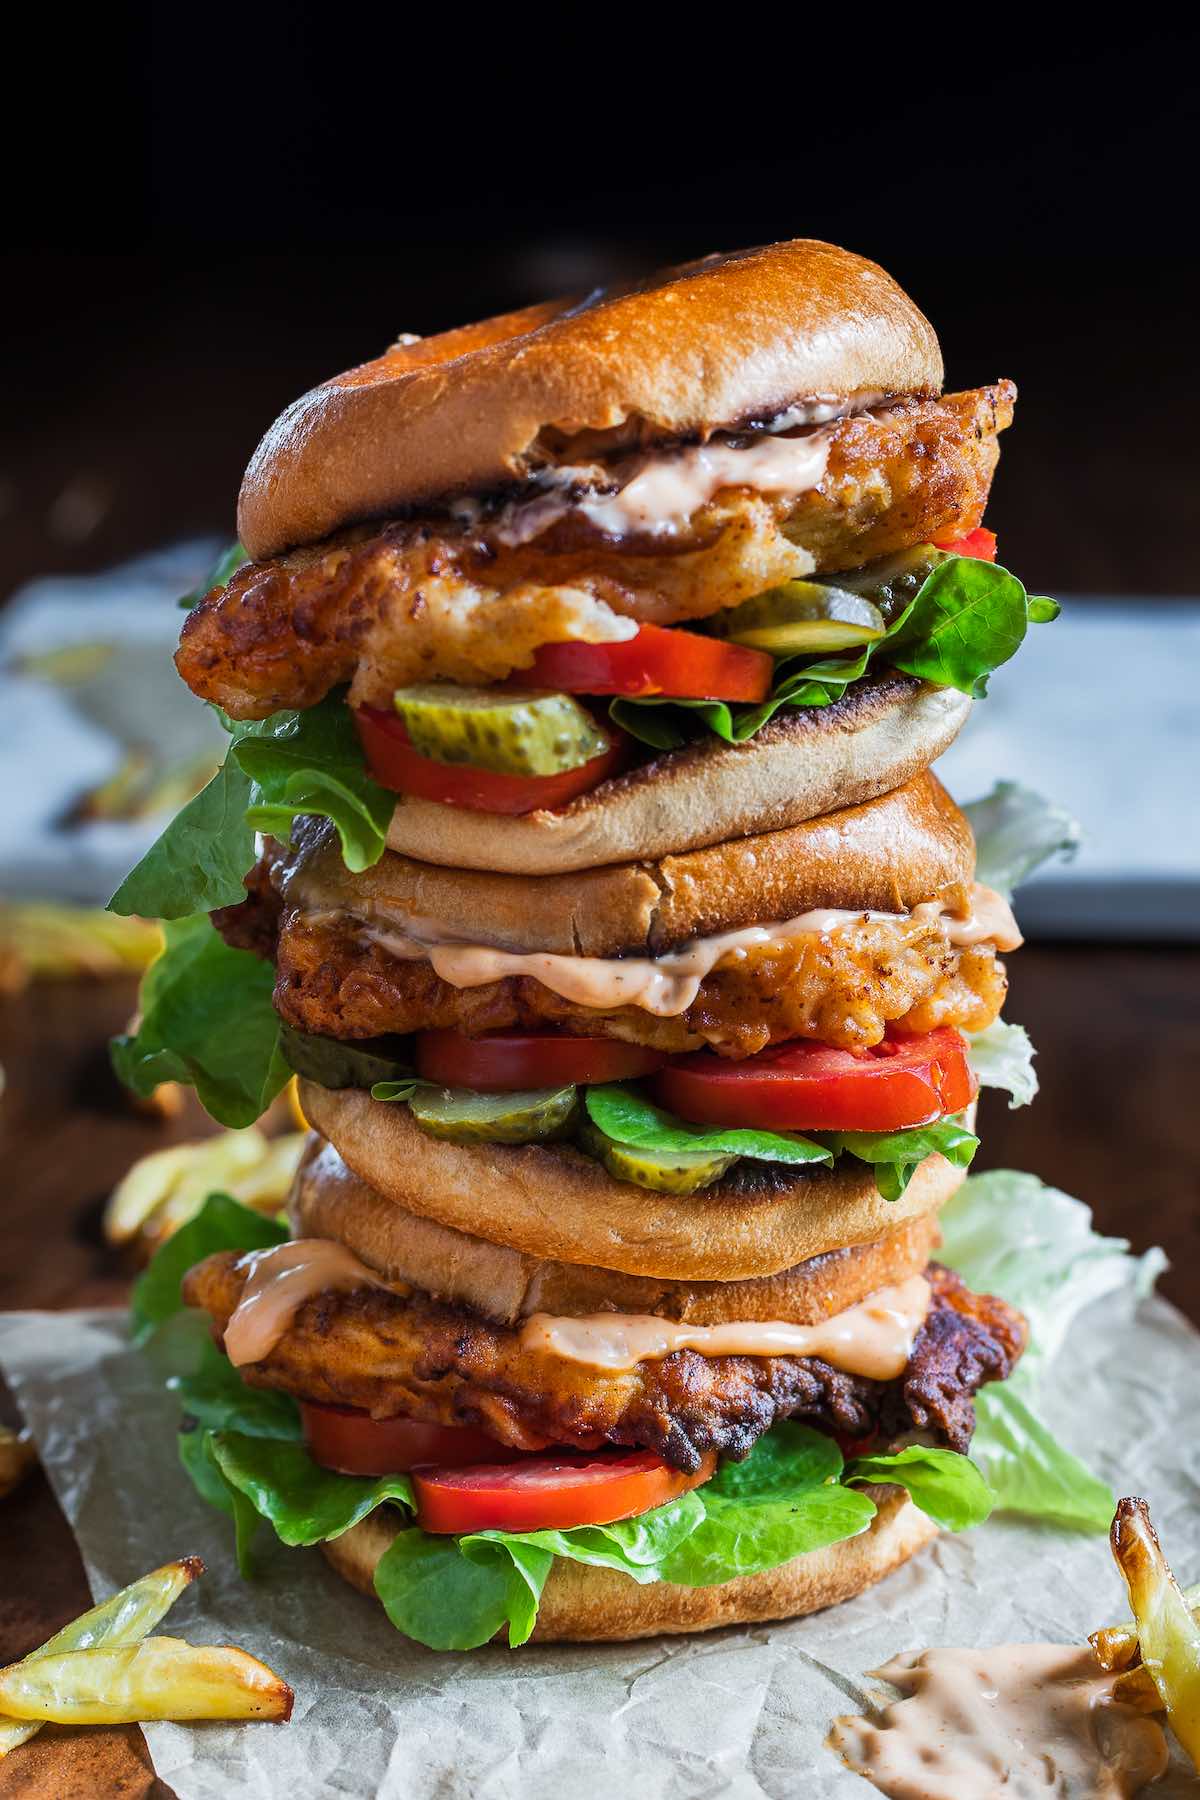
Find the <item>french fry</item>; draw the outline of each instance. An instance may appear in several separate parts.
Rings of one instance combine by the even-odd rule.
[[[1129,1669],[1138,1663],[1140,1655],[1136,1623],[1131,1619],[1116,1625],[1101,1629],[1091,1635],[1089,1641],[1102,1668],[1108,1671]],[[1200,1620],[1200,1584],[1195,1584],[1181,1591],[1194,1617]]]
[[[16,1489],[37,1463],[37,1452],[29,1433],[24,1431],[18,1432],[0,1423],[0,1500]]]
[[[1143,1713],[1160,1713],[1164,1710],[1162,1698],[1147,1668],[1140,1663],[1118,1675],[1112,1689],[1112,1698]]]
[[[157,1568],[71,1622],[24,1660],[26,1664],[39,1658],[108,1645],[133,1645],[150,1633],[188,1585],[202,1573],[205,1566],[198,1557],[190,1556]],[[41,1723],[20,1723],[0,1717],[0,1759],[39,1731]]]
[[[1192,1613],[1164,1557],[1145,1502],[1136,1498],[1120,1499],[1109,1536],[1113,1553],[1125,1580],[1136,1625],[1142,1663],[1158,1691],[1172,1730],[1200,1771],[1200,1624]]]
[[[43,1654],[0,1670],[0,1707],[17,1719],[64,1724],[108,1725],[158,1720],[288,1720],[295,1700],[291,1688],[255,1657],[233,1647],[193,1646],[172,1637],[150,1637],[135,1645],[71,1650],[52,1655]]]
[[[124,1244],[148,1227],[158,1238],[167,1236],[198,1213],[209,1193],[224,1192],[259,1210],[276,1211],[285,1199],[304,1145],[303,1134],[293,1133],[269,1141],[256,1127],[223,1132],[209,1139],[187,1142],[155,1151],[135,1162],[114,1190],[105,1211],[104,1230],[111,1244]]]

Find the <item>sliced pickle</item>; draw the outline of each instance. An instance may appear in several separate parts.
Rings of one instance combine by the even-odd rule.
[[[570,695],[554,692],[461,687],[448,684],[429,684],[397,689],[393,704],[416,751],[444,764],[467,765],[494,773],[523,777],[547,776],[569,771],[607,751],[611,742],[591,714]]]
[[[734,642],[765,650],[777,657],[837,650],[879,639],[887,629],[883,615],[869,599],[843,588],[813,581],[795,580],[756,595],[720,617],[719,632]]]
[[[471,1089],[418,1087],[408,1104],[419,1126],[432,1136],[457,1142],[487,1141],[514,1144],[544,1141],[567,1135],[575,1120],[578,1104],[575,1086],[561,1088],[492,1094],[477,1092]]]
[[[588,1119],[577,1136],[580,1147],[602,1164],[613,1178],[657,1191],[684,1194],[705,1188],[720,1178],[738,1158],[734,1155],[699,1152],[658,1152],[621,1143],[610,1138]]]
[[[402,1080],[414,1074],[410,1041],[399,1034],[355,1041],[343,1041],[327,1036],[305,1032],[283,1023],[280,1029],[280,1048],[285,1061],[294,1072],[328,1089],[369,1088],[380,1082]]]
[[[931,572],[947,559],[949,554],[930,544],[920,544],[856,569],[837,572],[837,580],[840,587],[863,597],[875,605],[890,623],[913,599]]]

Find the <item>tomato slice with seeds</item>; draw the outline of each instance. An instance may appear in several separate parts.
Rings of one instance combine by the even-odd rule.
[[[487,1461],[497,1463],[525,1454],[502,1444],[480,1429],[430,1424],[402,1417],[377,1420],[361,1409],[301,1401],[300,1410],[306,1445],[314,1461],[323,1467],[351,1475],[385,1475],[433,1465],[444,1468]]]
[[[645,624],[628,641],[593,644],[574,641],[541,646],[531,668],[518,672],[522,684],[581,694],[707,699],[757,703],[768,696],[773,680],[774,662],[769,653],[676,628]]]
[[[978,1084],[968,1064],[966,1041],[957,1030],[947,1027],[911,1037],[889,1037],[868,1051],[853,1052],[798,1039],[734,1063],[707,1051],[671,1060],[652,1081],[655,1098],[675,1115],[694,1123],[768,1129],[885,1132],[922,1124],[962,1110],[976,1095]]]
[[[448,1028],[418,1033],[415,1045],[417,1072],[423,1079],[449,1087],[466,1087],[485,1092],[501,1092],[624,1081],[649,1075],[661,1068],[667,1059],[658,1051],[613,1039],[548,1032],[510,1033],[501,1031],[472,1038]]]
[[[679,1472],[650,1451],[587,1453],[568,1452],[524,1456],[511,1464],[428,1470],[413,1475],[419,1525],[433,1534],[456,1534],[488,1529],[527,1531],[609,1523],[650,1511],[709,1479],[715,1470],[716,1455],[710,1454],[693,1475]]]
[[[614,727],[605,726],[614,738],[608,750],[576,767],[550,776],[523,777],[502,774],[461,764],[446,764],[416,752],[399,717],[376,708],[355,708],[354,720],[372,776],[383,786],[402,793],[448,805],[510,816],[560,809],[617,773],[627,759],[629,739]]]

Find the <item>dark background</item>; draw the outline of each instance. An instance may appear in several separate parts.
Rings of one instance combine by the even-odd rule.
[[[879,259],[912,292],[941,332],[951,386],[1013,376],[1023,392],[991,512],[1010,562],[1040,590],[1194,592],[1191,511],[1197,285],[1194,81],[1200,34],[1093,17],[1082,30],[1043,20],[1016,30],[983,13],[906,9],[901,30],[846,11],[817,24],[797,10],[662,14],[651,8],[472,15],[249,6],[135,9],[86,21],[55,13],[36,52],[10,60],[3,420],[0,424],[0,594],[34,572],[91,568],[187,532],[230,530],[240,472],[261,431],[292,396],[337,369],[374,354],[401,329],[424,332],[668,260],[794,235],[826,236]]]

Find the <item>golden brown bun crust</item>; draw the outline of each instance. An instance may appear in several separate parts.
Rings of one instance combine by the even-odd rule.
[[[940,392],[944,368],[933,328],[893,280],[873,263],[831,245],[803,239],[717,257],[658,273],[632,291],[547,303],[388,350],[382,357],[336,377],[293,403],[268,431],[251,460],[239,498],[239,537],[255,561],[324,538],[341,525],[462,492],[487,491],[526,477],[564,439],[633,425],[647,439],[703,436],[718,428],[772,418],[796,401],[873,394],[929,396]]]
[[[892,793],[784,829],[642,863],[535,877],[443,868],[390,853],[362,874],[347,873],[331,828],[294,856],[286,883],[286,902],[317,910],[341,908],[366,917],[374,908],[420,920],[433,920],[462,941],[491,943],[513,951],[608,957],[629,953],[658,954],[689,939],[761,922],[784,921],[823,907],[904,913],[923,901],[942,898],[955,910],[966,910],[976,853],[969,823],[928,769]]]
[[[561,873],[701,848],[730,839],[786,828],[831,810],[861,803],[908,782],[949,748],[971,712],[971,699],[957,691],[893,672],[854,688],[832,707],[785,710],[747,742],[729,746],[714,736],[641,765],[609,781],[559,811],[506,817],[399,796],[387,838],[391,850],[443,866],[526,875]]]
[[[730,1178],[689,1196],[658,1193],[612,1179],[598,1162],[565,1145],[454,1144],[422,1133],[407,1107],[375,1101],[363,1090],[332,1091],[302,1080],[300,1090],[303,1113],[362,1181],[404,1210],[536,1257],[676,1281],[728,1281],[773,1275],[833,1249],[874,1242],[908,1220],[936,1212],[959,1186],[965,1173],[935,1155],[924,1160],[899,1201],[882,1199],[869,1166],[846,1156],[833,1167],[780,1173],[775,1166],[751,1189]]]
[[[893,1571],[933,1540],[938,1527],[898,1489],[867,1487],[879,1510],[867,1531],[854,1538],[798,1557],[773,1569],[715,1586],[690,1588],[661,1582],[642,1586],[619,1572],[555,1559],[543,1592],[532,1642],[628,1640],[662,1634],[688,1633],[743,1623],[804,1616],[851,1599]],[[375,1599],[374,1570],[400,1528],[382,1507],[343,1535],[320,1545],[336,1572],[361,1592]]]
[[[774,1275],[739,1281],[670,1281],[533,1256],[414,1214],[378,1193],[348,1169],[336,1149],[313,1134],[288,1201],[293,1236],[333,1239],[390,1280],[407,1282],[440,1300],[464,1305],[498,1323],[511,1326],[538,1310],[572,1317],[608,1308],[657,1315],[697,1325],[760,1319],[812,1324],[851,1307],[870,1293],[923,1270],[938,1239],[937,1215],[932,1212],[900,1224],[875,1242],[832,1251]]]

